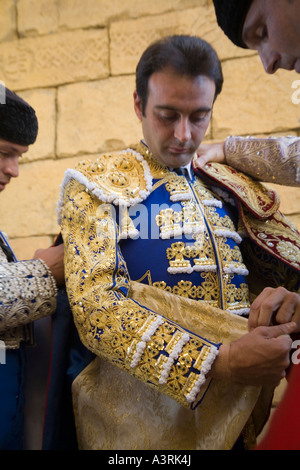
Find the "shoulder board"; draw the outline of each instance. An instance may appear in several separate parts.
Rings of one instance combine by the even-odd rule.
[[[150,170],[147,163],[140,154],[131,149],[126,150],[115,154],[105,154],[100,156],[95,160],[86,160],[78,163],[75,168],[66,170],[62,187],[63,190],[70,179],[75,179],[85,187],[87,191],[96,196],[101,201],[118,205],[130,206],[141,202],[146,199],[152,189],[152,178]]]

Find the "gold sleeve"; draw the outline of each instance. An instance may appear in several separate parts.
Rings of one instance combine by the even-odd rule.
[[[294,137],[272,137],[266,138],[244,137],[246,138],[233,136],[227,138],[225,142],[224,150],[227,163],[234,168],[243,172],[261,181],[273,183],[282,185],[300,187],[300,138]]]

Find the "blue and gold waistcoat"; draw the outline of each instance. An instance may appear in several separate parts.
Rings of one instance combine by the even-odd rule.
[[[191,181],[159,165],[149,157],[147,161],[153,179],[152,191],[142,203],[130,207],[126,213],[129,217],[131,227],[125,227],[128,235],[131,229],[132,238],[127,237],[119,243],[128,268],[130,278],[187,298],[204,301],[212,306],[240,314],[247,313],[249,307],[248,290],[245,277],[249,272],[243,263],[239,245],[242,240],[238,232],[236,209],[230,205],[225,209],[221,197],[213,193],[201,179],[195,176]]]
[[[195,174],[191,181],[159,164],[141,142],[135,149],[130,149],[115,155],[103,155],[96,160],[79,163],[74,170],[67,170],[62,188],[60,219],[65,246],[65,262],[66,284],[75,322],[82,340],[88,348],[175,399],[185,406],[196,406],[201,386],[206,382],[206,375],[217,355],[219,344],[185,329],[165,316],[147,307],[147,300],[142,304],[130,297],[130,281],[136,281],[169,293],[199,302],[199,310],[204,305],[232,314],[247,315],[250,305],[247,277],[250,267],[244,263],[241,250],[245,228],[248,238],[258,218],[251,210],[255,200],[269,218],[276,212],[273,193],[254,182],[239,191],[237,187],[238,175],[229,179],[219,166],[209,166],[201,175]],[[284,236],[294,238],[285,260],[296,271],[299,267],[299,248],[296,243],[297,233],[286,227]],[[257,239],[271,243],[262,230],[262,224],[257,222]],[[214,171],[219,171],[224,180],[235,183],[236,192],[222,183]],[[248,196],[250,203],[245,210],[241,200]],[[286,259],[295,251],[298,257],[295,261]],[[279,240],[275,248],[280,253]],[[281,258],[286,253],[281,249]]]

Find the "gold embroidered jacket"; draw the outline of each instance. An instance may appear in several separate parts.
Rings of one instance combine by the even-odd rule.
[[[299,137],[290,136],[286,137],[277,137],[259,138],[250,136],[245,138],[241,137],[231,136],[226,139],[225,144],[225,154],[227,163],[233,167],[259,180],[289,186],[300,186],[300,141]]]
[[[36,260],[8,262],[6,255],[0,247],[0,340],[3,341],[7,349],[14,349],[19,347],[21,341],[31,341],[30,324],[36,320],[53,313],[56,307],[56,298],[57,290],[55,281],[49,270],[43,261],[38,259]],[[7,241],[2,233],[0,235],[4,243],[7,245]]]
[[[202,397],[207,385],[206,375],[218,353],[218,338],[225,342],[230,333],[223,334],[194,332],[171,318],[166,308],[157,312],[145,295],[134,297],[135,285],[146,285],[159,292],[166,292],[173,300],[176,296],[198,301],[199,311],[209,308],[226,313],[228,320],[233,316],[247,314],[251,302],[247,279],[250,269],[243,261],[243,229],[255,230],[255,223],[251,223],[252,214],[240,213],[234,201],[224,204],[224,198],[230,199],[230,193],[224,194],[220,188],[214,189],[198,176],[191,182],[157,163],[143,144],[115,155],[103,155],[93,162],[87,161],[78,164],[75,170],[67,170],[63,184],[59,211],[62,233],[65,245],[65,262],[66,284],[70,303],[81,339],[90,350],[187,407],[195,408]],[[288,259],[290,255],[276,245],[280,256],[275,257],[264,249],[267,244],[258,248],[255,257],[261,258],[263,248],[264,257],[261,277],[267,279],[266,265],[273,274],[274,264],[281,264],[275,282],[283,283],[288,279],[294,290],[299,280],[299,247],[295,242],[298,235],[286,223],[285,236],[294,237],[293,246],[297,253],[297,264]],[[244,199],[249,198],[248,210],[255,205],[270,218],[274,211],[273,193],[249,180],[249,191],[244,187]],[[262,224],[258,222],[258,240],[263,232]],[[214,165],[205,177],[212,179]],[[207,331],[217,328],[213,321]],[[222,174],[223,178],[230,182],[229,175]],[[252,255],[252,246],[250,241],[250,250],[244,252]],[[277,231],[283,230],[279,221]],[[253,293],[257,286],[253,281]],[[242,217],[247,222],[243,226]]]

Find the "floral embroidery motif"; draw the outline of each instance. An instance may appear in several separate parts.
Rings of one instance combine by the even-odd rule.
[[[282,255],[287,259],[293,263],[295,262],[300,263],[300,251],[291,242],[285,241],[286,242],[280,241],[277,245],[277,249],[281,255]]]
[[[178,242],[171,244],[171,247],[167,249],[167,257],[170,262],[170,267],[168,268],[168,272],[171,273],[183,272],[190,273],[192,272],[192,268],[190,262],[184,258],[190,256],[190,251],[189,247],[186,247],[185,243],[181,242]],[[175,260],[172,259],[175,258]]]

